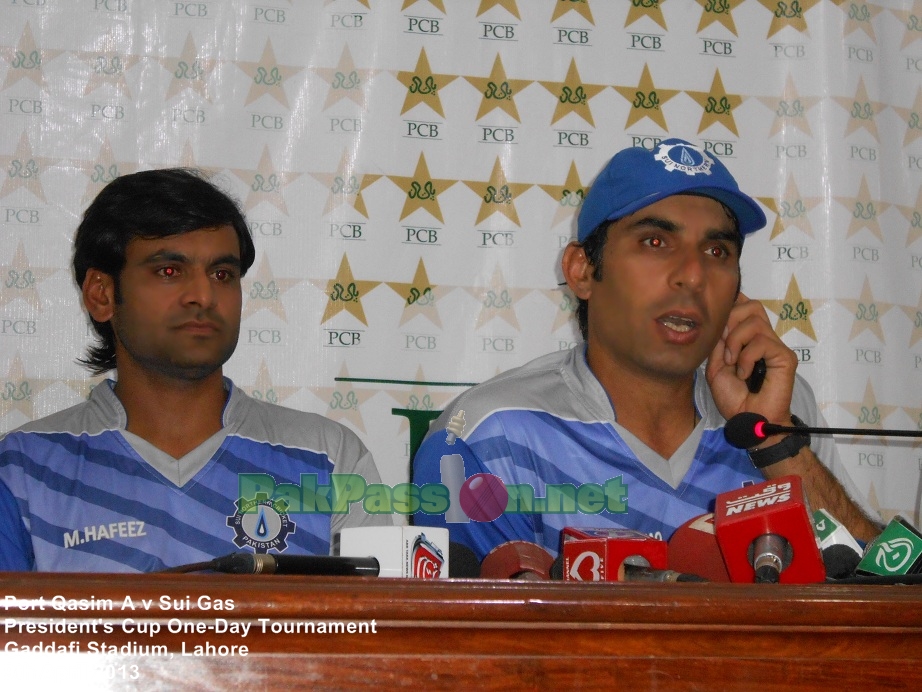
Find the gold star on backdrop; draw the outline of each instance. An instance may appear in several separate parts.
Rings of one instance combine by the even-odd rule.
[[[36,267],[26,254],[23,241],[20,241],[11,262],[7,264],[0,264],[0,308],[7,305],[18,299],[24,300],[33,311],[42,312],[42,300],[37,291],[38,285],[47,278],[57,272],[57,268]]]
[[[911,108],[904,108],[896,106],[891,106],[893,109],[907,125],[907,130],[903,142],[903,148],[907,147],[922,136],[922,87],[919,87],[913,104]]]
[[[163,67],[171,73],[172,77],[165,97],[167,101],[188,89],[209,101],[212,101],[208,90],[208,79],[218,64],[217,60],[199,55],[191,31],[187,36],[181,54],[177,57],[161,58],[157,59]]]
[[[270,204],[287,216],[288,212],[286,203],[282,193],[282,189],[302,175],[298,172],[284,171],[277,171],[270,157],[268,146],[264,146],[260,160],[256,169],[231,169],[246,185],[248,190],[244,205],[245,210],[249,212],[263,202]]]
[[[779,97],[758,97],[759,101],[773,111],[775,115],[769,137],[782,133],[787,134],[789,128],[799,131],[811,137],[812,133],[807,115],[809,111],[821,101],[819,97],[801,96],[795,87],[792,75],[788,74],[782,93]]]
[[[356,68],[348,46],[345,44],[337,66],[333,68],[312,68],[314,72],[327,82],[330,86],[323,108],[325,110],[342,100],[349,100],[364,109],[367,102],[366,89],[372,79],[379,71],[372,69],[360,69]]]
[[[697,31],[699,33],[712,24],[717,23],[722,25],[734,35],[738,36],[737,30],[731,13],[742,4],[744,0],[725,0],[722,2],[714,2],[714,0],[695,0],[703,8]]]
[[[123,95],[130,99],[132,95],[126,79],[126,72],[140,62],[140,56],[123,54],[119,49],[127,43],[124,37],[118,35],[121,30],[113,28],[106,34],[99,38],[100,48],[83,51],[75,51],[75,55],[90,67],[90,76],[84,88],[84,96],[88,95],[105,86],[113,87],[117,95]]]
[[[521,20],[521,16],[518,9],[516,0],[480,0],[479,7],[475,16],[479,17],[494,7],[501,7],[517,18]]]
[[[805,13],[820,2],[820,0],[759,0],[760,4],[772,13],[772,20],[765,38],[770,38],[777,33],[788,27],[796,31],[809,35],[808,25],[806,20]]]
[[[907,248],[922,236],[922,187],[920,187],[914,206],[895,205],[902,215],[906,218],[910,225],[906,244]]]
[[[444,14],[446,13],[444,4],[444,0],[428,0],[429,4],[430,3]],[[407,9],[421,0],[404,0],[401,10],[402,11]]]
[[[879,429],[883,427],[883,420],[899,407],[878,403],[870,379],[868,379],[862,401],[858,402],[842,402],[841,406],[855,418],[855,427],[866,429]],[[856,437],[852,437],[852,442],[868,443],[866,439]],[[886,444],[886,440],[880,440],[877,444]]]
[[[882,6],[857,0],[850,0],[839,5],[840,9],[846,14],[846,19],[842,37],[846,37],[857,31],[863,31],[871,40],[876,42],[876,34],[872,22],[883,10]]]
[[[662,11],[662,4],[667,0],[654,0],[651,2],[632,2],[624,25],[626,27],[637,21],[643,17],[648,17],[665,30],[668,30]]]
[[[572,161],[564,185],[556,185],[540,184],[539,187],[552,197],[557,204],[554,217],[551,223],[551,228],[577,214],[588,191],[588,187],[581,182],[576,166],[575,161]]]
[[[575,315],[577,304],[577,300],[570,290],[568,286],[564,285],[551,289],[543,289],[539,292],[556,306],[555,317],[554,322],[550,329],[550,333],[554,333],[559,329],[573,322],[575,325]]]
[[[625,130],[644,118],[648,118],[660,126],[665,132],[669,130],[661,106],[682,91],[678,90],[657,89],[653,82],[648,66],[645,62],[640,79],[636,86],[615,86],[614,89],[632,105],[625,126]]]
[[[278,278],[273,274],[267,254],[263,253],[255,275],[243,279],[242,284],[244,303],[241,318],[244,320],[262,310],[268,310],[287,323],[287,317],[284,305],[282,301],[282,296],[293,287],[301,283],[303,279]]]
[[[246,393],[255,399],[275,404],[279,404],[286,399],[299,391],[301,387],[281,385],[274,384],[265,359],[260,359],[260,362],[256,378],[252,385],[241,387]]]
[[[331,191],[323,211],[324,217],[343,206],[350,206],[367,219],[368,214],[364,199],[362,195],[363,190],[383,176],[375,174],[355,174],[355,161],[349,154],[348,150],[344,150],[337,169],[334,173],[315,173],[311,174],[313,178],[324,185]]]
[[[4,198],[20,189],[25,189],[45,204],[47,201],[40,177],[58,160],[51,158],[33,155],[32,146],[26,130],[20,134],[15,153],[10,156],[0,155],[0,164],[3,168],[3,183],[0,189],[0,198]]]
[[[267,95],[274,99],[286,109],[290,108],[287,95],[284,88],[286,81],[302,71],[305,66],[295,65],[281,65],[277,62],[272,45],[271,39],[267,39],[262,53],[258,62],[238,60],[236,66],[246,73],[251,80],[251,84],[244,105],[248,105]]]
[[[518,331],[520,328],[514,308],[517,302],[532,292],[532,289],[516,288],[510,287],[506,282],[500,267],[497,263],[489,284],[485,286],[473,287],[465,289],[482,303],[475,326],[475,330],[480,328],[495,318],[500,318]]]
[[[18,350],[11,362],[10,366],[5,377],[0,380],[0,389],[4,394],[0,399],[0,418],[14,410],[20,411],[30,420],[35,419],[34,402],[34,397],[58,380],[54,379],[38,378],[27,377],[21,357]]]
[[[497,108],[510,115],[516,122],[521,122],[514,100],[515,95],[533,82],[531,80],[509,79],[506,75],[500,54],[497,54],[489,77],[477,77],[465,76],[466,80],[481,92],[482,96],[476,119],[479,120]]]
[[[440,206],[438,200],[438,196],[458,181],[449,179],[434,179],[430,175],[424,154],[420,154],[413,176],[406,176],[388,175],[387,177],[406,193],[406,197],[400,218],[401,222],[418,209],[424,209],[441,223],[444,223]]]
[[[363,390],[355,389],[349,381],[345,382],[337,382],[333,387],[310,387],[311,391],[322,401],[326,402],[328,406],[325,416],[334,421],[347,421],[353,424],[355,428],[366,433],[360,409],[362,404],[379,390]],[[338,378],[349,378],[349,371],[344,361],[339,374]]]
[[[419,104],[425,104],[443,118],[445,117],[439,94],[440,90],[456,79],[459,75],[437,74],[432,72],[425,49],[421,49],[414,71],[401,71],[397,72],[397,79],[408,89],[401,112],[401,116]]]
[[[105,185],[120,176],[136,172],[141,167],[134,161],[116,160],[109,140],[105,137],[96,161],[80,162],[77,166],[90,176],[82,201],[81,205],[84,209],[95,198]]]
[[[922,431],[922,407],[917,408],[911,407],[903,407],[903,409],[912,421],[913,429]]]
[[[323,288],[328,298],[328,302],[321,320],[321,324],[325,323],[341,312],[346,312],[350,314],[367,327],[367,321],[362,304],[362,300],[367,293],[383,282],[359,280],[354,277],[346,254],[344,252],[337,274],[335,278],[328,280],[315,280],[310,282],[314,285]]]
[[[835,196],[834,199],[850,211],[851,219],[847,232],[846,239],[851,237],[863,229],[867,229],[880,240],[884,240],[879,218],[890,205],[890,204],[879,199],[872,198],[866,179],[863,175],[857,196],[851,197]]]
[[[823,301],[807,299],[803,297],[796,280],[796,276],[792,275],[787,287],[784,299],[760,299],[763,305],[778,316],[778,320],[775,326],[775,331],[780,337],[795,329],[811,340],[817,341],[816,333],[812,324],[812,316],[815,310],[821,306]]]
[[[88,376],[88,378],[68,378],[61,380],[65,385],[78,394],[81,400],[85,400],[89,398],[90,394],[94,388],[107,379],[106,374],[95,376]]]
[[[475,224],[479,224],[495,213],[500,213],[515,224],[520,225],[519,219],[515,205],[516,198],[532,186],[531,184],[509,182],[502,166],[501,158],[497,156],[491,174],[490,179],[484,182],[480,181],[462,181],[481,198],[481,204]]]
[[[386,285],[396,292],[404,301],[404,307],[398,327],[402,326],[418,315],[423,315],[437,327],[442,327],[438,309],[437,290],[438,286],[432,285],[428,277],[423,260],[420,258],[413,278],[411,283],[399,282],[386,282]]]
[[[922,296],[921,294],[919,300],[916,306],[900,306],[903,311],[912,323],[912,328],[909,346],[910,349],[922,340]]]
[[[880,318],[893,307],[893,304],[883,302],[875,299],[871,290],[869,279],[865,277],[860,296],[857,300],[841,299],[838,302],[849,310],[853,317],[853,322],[849,342],[863,332],[868,331],[877,336],[881,343],[886,343]]]
[[[886,108],[886,104],[876,101],[871,101],[869,97],[862,77],[860,76],[854,97],[834,97],[832,98],[848,112],[848,122],[846,128],[845,137],[861,129],[867,131],[875,140],[879,141],[878,131],[875,117]]]
[[[922,0],[914,0],[911,9],[889,9],[898,18],[905,28],[903,39],[900,49],[902,50],[918,39],[922,38]]]
[[[574,11],[584,18],[588,22],[594,25],[594,21],[590,7],[590,0],[578,0],[576,3],[571,0],[558,0],[555,5],[553,14],[550,21],[553,22],[562,17],[570,11]]]
[[[739,136],[734,117],[734,110],[742,104],[744,98],[736,94],[728,94],[725,89],[718,69],[715,73],[709,92],[685,91],[689,96],[702,107],[703,112],[698,131],[698,135],[715,123],[720,123],[735,135]]]
[[[797,228],[810,237],[814,237],[809,214],[817,205],[824,201],[822,197],[803,197],[799,191],[793,174],[790,174],[787,180],[783,196],[779,199],[759,197],[758,200],[777,215],[771,234],[770,239],[773,239],[789,228]]]
[[[604,85],[583,84],[576,63],[575,58],[571,58],[565,81],[561,82],[542,81],[539,83],[556,97],[557,104],[550,124],[555,124],[568,114],[573,113],[585,120],[591,126],[595,127],[588,101],[608,87]]]
[[[444,406],[459,394],[457,390],[442,392],[434,390],[423,383],[427,381],[421,366],[416,370],[415,381],[420,384],[414,384],[410,390],[402,389],[385,389],[384,391],[400,404],[400,407],[410,410],[425,410],[429,411],[444,410]],[[409,419],[405,416],[398,416],[400,421],[397,435],[406,433],[409,427]]]
[[[201,172],[209,179],[214,177],[220,173],[221,169],[217,167],[205,166],[199,163],[196,159],[191,140],[185,140],[179,160],[179,166],[187,168],[193,168]]]
[[[15,48],[8,44],[0,47],[0,54],[6,58],[10,65],[0,90],[4,91],[22,80],[28,80],[40,88],[44,87],[44,78],[43,69],[47,62],[54,59],[64,52],[63,50],[53,50],[41,49],[36,46],[30,24],[27,22]]]

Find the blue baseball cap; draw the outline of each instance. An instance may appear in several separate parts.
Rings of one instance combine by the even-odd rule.
[[[741,234],[746,235],[766,226],[766,216],[756,201],[741,192],[735,179],[719,160],[691,143],[675,138],[661,141],[653,151],[640,147],[627,148],[617,153],[596,178],[582,204],[578,219],[578,241],[583,242],[602,222],[620,219],[667,197],[679,194],[697,194],[714,198],[728,207],[737,218]]]

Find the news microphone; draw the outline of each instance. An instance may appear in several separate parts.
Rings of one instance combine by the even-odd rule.
[[[464,544],[455,542],[449,542],[448,559],[449,568],[448,575],[451,578],[477,578],[481,576],[481,566],[474,551]]]
[[[826,574],[804,497],[800,477],[791,475],[719,494],[715,502],[715,533],[732,582],[783,583],[802,584],[824,582]]]
[[[481,578],[496,579],[545,580],[550,579],[550,571],[554,558],[546,549],[532,542],[517,540],[501,544],[492,549],[484,558],[480,566],[480,574]]]
[[[668,568],[677,572],[697,574],[710,581],[727,583],[731,581],[716,537],[713,512],[691,518],[677,528],[668,541]]]
[[[696,574],[684,573],[669,569],[655,569],[638,565],[631,564],[626,561],[620,567],[618,571],[618,581],[640,582],[707,582],[707,579]]]
[[[562,530],[563,577],[565,581],[619,581],[620,570],[625,561],[659,570],[667,569],[667,543],[631,529],[586,529],[566,527]]]
[[[812,518],[826,572],[827,579],[842,579],[853,575],[862,557],[863,550],[845,526],[824,508],[814,511]]]
[[[856,571],[858,575],[886,577],[898,577],[922,574],[922,534],[903,517],[897,516],[888,523],[884,530],[868,547]]]
[[[772,435],[786,433],[842,435],[856,435],[888,437],[911,437],[922,438],[922,431],[857,428],[816,427],[802,426],[789,426],[772,424],[762,415],[751,412],[742,412],[730,418],[724,428],[724,436],[728,443],[734,447],[741,449],[752,449]]]
[[[232,553],[212,560],[210,564],[212,571],[235,574],[269,574],[292,575],[337,576],[378,576],[380,567],[377,559],[373,557],[355,557],[292,555],[280,555],[241,553]]]
[[[350,557],[375,557],[380,564],[380,577],[403,577],[428,579],[449,577],[450,571],[450,549],[448,528],[438,527],[404,526],[369,526],[345,528],[340,532],[338,555]]]

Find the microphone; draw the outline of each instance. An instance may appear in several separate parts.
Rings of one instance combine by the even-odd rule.
[[[691,518],[675,530],[668,542],[668,569],[680,572],[691,572],[710,581],[728,583],[730,579],[716,538],[713,512]]]
[[[448,528],[409,526],[372,526],[346,528],[340,531],[338,555],[350,557],[375,557],[380,564],[380,577],[406,577],[428,579],[449,577],[451,555]]]
[[[853,575],[862,557],[863,550],[845,526],[825,509],[819,509],[814,512],[812,518],[826,572],[827,579],[842,579]]]
[[[901,516],[896,516],[888,524],[883,531],[868,547],[856,570],[857,575],[875,575],[881,577],[897,577],[922,574],[922,534]]]
[[[801,478],[791,475],[719,494],[715,502],[715,527],[716,537],[732,582],[781,583],[805,584],[823,582],[826,574],[802,491]]]
[[[449,542],[448,557],[449,570],[448,573],[449,578],[477,578],[481,576],[481,566],[473,550],[464,544],[455,542]]]
[[[270,574],[293,575],[338,576],[379,576],[379,561],[373,557],[342,557],[336,556],[280,555],[240,553],[233,553],[226,556],[214,559],[210,564],[210,568],[217,572],[236,574]]]
[[[766,417],[752,412],[742,412],[730,418],[724,428],[724,436],[729,444],[740,449],[750,449],[755,447],[771,435],[786,433],[799,433],[840,435],[856,435],[890,437],[911,437],[922,438],[922,431],[855,428],[815,427],[786,426],[769,423]]]
[[[493,548],[484,558],[480,566],[480,574],[481,578],[496,579],[545,580],[550,579],[550,570],[555,558],[543,547],[531,542],[517,540],[507,542]]]
[[[618,581],[640,582],[707,582],[707,579],[696,574],[684,573],[669,569],[662,570],[631,564],[624,561],[618,571]]]
[[[620,570],[626,561],[635,565],[639,562],[643,567],[664,571],[667,567],[667,545],[665,541],[655,539],[638,531],[627,529],[580,529],[565,526],[562,533],[563,577],[565,581],[622,581],[625,573]]]

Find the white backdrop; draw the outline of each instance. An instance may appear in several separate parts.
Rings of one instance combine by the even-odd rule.
[[[74,363],[92,336],[69,271],[72,235],[84,207],[113,176],[153,167],[188,165],[206,169],[243,204],[257,242],[257,261],[246,280],[241,342],[226,372],[247,392],[291,407],[319,412],[356,430],[372,450],[386,483],[405,481],[410,453],[410,419],[391,410],[439,410],[464,387],[552,350],[570,347],[578,339],[570,298],[557,286],[559,253],[575,230],[575,212],[594,175],[617,149],[680,135],[719,155],[766,210],[770,226],[746,242],[743,291],[766,302],[779,333],[796,352],[831,425],[922,429],[922,1],[744,0],[115,0],[2,0],[0,7],[0,278],[0,431],[81,401],[96,382]],[[845,439],[841,452],[858,485],[887,519],[899,512],[919,524],[921,446]]]

